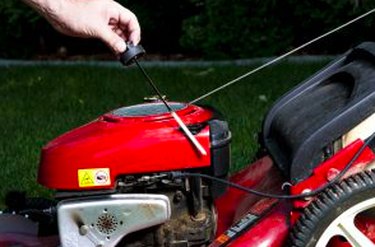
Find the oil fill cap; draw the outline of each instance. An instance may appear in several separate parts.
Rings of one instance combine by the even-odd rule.
[[[132,43],[128,43],[127,45],[127,49],[122,53],[120,55],[120,61],[123,65],[127,66],[131,65],[134,61],[134,59],[136,59],[144,55],[145,53],[145,52],[144,48],[140,45],[133,45]]]

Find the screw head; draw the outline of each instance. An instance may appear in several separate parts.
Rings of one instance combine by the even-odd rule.
[[[88,234],[89,230],[89,226],[85,225],[82,225],[79,229],[79,231],[80,235],[84,236],[84,235]]]

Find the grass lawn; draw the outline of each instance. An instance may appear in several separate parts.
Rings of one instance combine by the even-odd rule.
[[[80,66],[76,67],[71,66],[61,67],[37,66],[35,67],[18,67],[0,68],[0,179],[1,183],[0,192],[0,201],[3,201],[6,191],[13,190],[25,190],[31,195],[50,195],[50,192],[36,183],[36,179],[40,148],[53,138],[71,129],[94,119],[102,114],[118,107],[142,102],[144,96],[154,95],[137,69],[133,68],[128,69]],[[227,117],[233,134],[232,151],[233,171],[237,170],[250,162],[257,149],[257,133],[260,129],[263,117],[270,105],[284,92],[326,64],[322,62],[298,64],[292,63],[283,63],[267,69],[228,88],[206,99],[202,103],[213,105]],[[187,67],[175,68],[147,68],[148,72],[159,86],[161,91],[171,100],[178,101],[189,101],[227,81],[250,70],[250,67],[230,66],[216,66],[200,68]]]

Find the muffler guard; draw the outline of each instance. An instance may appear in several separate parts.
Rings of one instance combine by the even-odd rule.
[[[110,247],[114,246],[126,235],[130,233],[166,222],[170,217],[171,213],[170,202],[167,196],[161,195],[139,194],[121,194],[117,195],[112,195],[105,197],[92,197],[84,199],[70,200],[65,200],[58,204],[58,224],[61,243],[63,247],[71,247],[80,246],[91,247],[106,246]]]

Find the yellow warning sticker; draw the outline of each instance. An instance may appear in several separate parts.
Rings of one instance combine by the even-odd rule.
[[[109,168],[97,168],[93,169],[79,169],[78,172],[78,177],[79,187],[85,187],[102,186],[109,185],[111,184],[110,177],[110,172]]]

